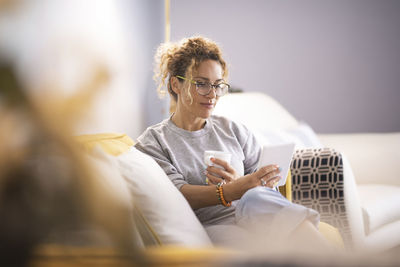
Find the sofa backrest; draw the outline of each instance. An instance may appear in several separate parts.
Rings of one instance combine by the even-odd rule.
[[[284,107],[271,97],[263,93],[257,92],[244,92],[242,93],[232,93],[220,98],[215,108],[214,113],[216,115],[224,116],[230,119],[245,125],[251,130],[256,131],[266,131],[292,128],[297,126],[298,122]]]

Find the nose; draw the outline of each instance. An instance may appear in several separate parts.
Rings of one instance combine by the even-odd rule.
[[[213,86],[211,86],[211,88],[210,92],[206,95],[207,97],[212,99],[215,98],[216,98],[217,94],[216,96],[216,91],[217,89]]]

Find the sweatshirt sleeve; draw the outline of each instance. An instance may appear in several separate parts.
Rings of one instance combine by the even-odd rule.
[[[173,164],[167,149],[163,147],[163,143],[162,136],[158,136],[156,132],[146,131],[143,135],[139,137],[135,145],[135,148],[144,153],[152,157],[164,171],[169,178],[179,190],[183,185],[188,183],[183,176],[176,168]]]

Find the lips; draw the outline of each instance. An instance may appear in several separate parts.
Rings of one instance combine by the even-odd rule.
[[[215,104],[216,103],[201,103],[202,106],[210,109],[214,108]]]

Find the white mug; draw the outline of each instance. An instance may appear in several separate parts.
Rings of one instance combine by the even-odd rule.
[[[230,164],[231,158],[231,154],[227,152],[221,151],[216,151],[208,150],[204,152],[204,163],[208,166],[214,166],[219,168],[224,169],[222,166],[215,164],[211,161],[211,158],[217,158],[225,161],[229,164]]]

